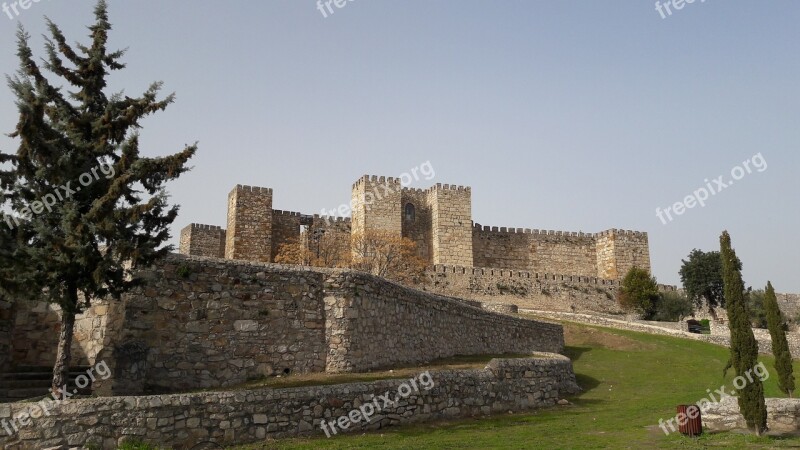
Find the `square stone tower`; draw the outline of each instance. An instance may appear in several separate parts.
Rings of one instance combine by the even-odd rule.
[[[612,229],[596,234],[596,246],[597,268],[599,278],[616,280],[624,278],[628,271],[633,267],[638,267],[647,271],[651,272],[648,236],[645,232]]]
[[[402,211],[401,207],[402,187],[399,178],[370,176],[365,175],[354,183],[352,190],[352,235],[358,235],[366,232],[379,231],[385,233],[392,237],[400,238],[402,234]]]
[[[473,253],[471,203],[471,188],[461,186],[436,184],[427,191],[431,214],[431,232],[432,260],[433,264],[458,265],[456,266],[473,267]]]
[[[230,193],[228,197],[227,231],[225,251],[225,258],[230,259],[263,262],[271,262],[272,244],[272,205],[273,193],[272,189],[267,188],[238,185]]]
[[[179,250],[180,254],[208,257],[223,258],[225,254],[226,236],[226,231],[219,226],[207,225],[193,223],[182,229],[180,237],[180,245]]]

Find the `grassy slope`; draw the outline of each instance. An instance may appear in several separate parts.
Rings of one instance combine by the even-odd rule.
[[[567,354],[573,361],[579,384],[585,389],[584,393],[572,399],[573,405],[530,413],[390,428],[381,433],[351,434],[335,438],[295,439],[248,446],[240,449],[468,449],[579,448],[755,448],[800,447],[800,438],[784,439],[768,437],[757,439],[751,436],[728,433],[705,435],[699,439],[684,438],[676,433],[668,437],[656,427],[659,419],[674,416],[676,404],[696,402],[724,384],[727,390],[731,389],[732,373],[723,379],[721,373],[728,356],[728,349],[700,342],[638,333],[566,324]],[[762,358],[772,374],[765,384],[766,396],[779,396],[771,358]],[[800,365],[796,365],[796,372],[800,374]]]

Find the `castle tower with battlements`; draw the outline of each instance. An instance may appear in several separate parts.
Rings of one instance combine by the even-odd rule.
[[[303,242],[311,248],[323,234],[348,247],[353,236],[374,231],[384,233],[388,236],[408,238],[416,243],[418,254],[432,266],[480,267],[526,271],[536,273],[593,277],[618,281],[634,266],[650,271],[648,233],[614,229],[597,233],[586,233],[488,226],[483,226],[473,221],[471,207],[471,187],[437,184],[427,189],[404,188],[398,178],[365,175],[353,184],[351,202],[352,218],[333,218],[272,209],[273,189],[238,185],[228,196],[227,230],[209,225],[191,224],[182,230],[180,249],[183,254],[273,263],[282,243]]]

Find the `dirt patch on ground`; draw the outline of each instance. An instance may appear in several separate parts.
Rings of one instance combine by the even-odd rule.
[[[651,351],[658,347],[654,344],[641,342],[633,339],[600,329],[564,323],[563,323],[565,340],[567,346],[598,346],[613,350],[628,351]]]

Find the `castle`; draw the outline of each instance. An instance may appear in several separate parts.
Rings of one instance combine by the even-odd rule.
[[[590,233],[483,226],[472,221],[471,187],[437,184],[425,190],[404,187],[399,178],[365,175],[352,185],[351,218],[334,218],[273,209],[273,189],[238,185],[228,195],[227,229],[211,225],[191,224],[182,230],[180,238],[180,253],[192,256],[201,256],[261,262],[273,262],[282,244],[298,241],[312,247],[314,239],[302,238],[324,234],[335,237],[336,241],[348,246],[353,235],[373,231],[410,239],[416,243],[419,256],[431,266],[480,267],[597,278],[607,280],[619,280],[634,266],[650,271],[648,233],[614,229],[597,233]]]

